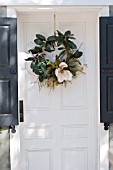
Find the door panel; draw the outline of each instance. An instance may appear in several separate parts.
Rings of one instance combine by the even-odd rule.
[[[95,21],[95,16],[90,14],[70,13],[71,14],[61,13],[57,13],[56,16],[57,23],[56,24],[58,30],[62,31],[71,30],[74,34],[76,38],[76,43],[79,47],[83,41],[81,49],[83,52],[83,57],[80,59],[83,64],[88,63],[88,69],[85,69],[86,74],[80,74],[77,79],[73,80],[72,83],[68,84],[66,88],[64,87],[56,87],[55,90],[50,92],[47,88],[43,88],[39,92],[38,86],[36,82],[36,77],[30,69],[30,63],[26,62],[25,87],[25,122],[21,126],[20,136],[21,138],[21,169],[38,170],[36,169],[45,170],[97,170],[96,164],[97,144],[96,134],[95,109],[95,55]],[[23,36],[23,48],[21,45],[21,49],[26,52],[30,48],[32,47],[34,38],[36,33],[40,33],[46,35],[51,35],[54,31],[53,26],[54,28],[53,14],[41,14],[37,13],[37,15],[28,15],[20,15],[20,30]],[[52,58],[52,55],[49,57]]]
[[[9,49],[8,51],[9,45],[9,35],[8,37],[9,33],[9,26],[3,26],[5,25],[1,26],[0,27],[0,41],[1,39],[2,43],[0,43],[0,49],[2,49],[1,52],[1,56],[0,65],[9,65],[9,59],[10,61],[9,53]]]
[[[0,114],[10,114],[10,109],[11,111],[10,107],[11,103],[10,105],[10,95],[11,95],[9,91],[10,87],[10,81],[8,80],[0,80],[0,88],[1,86],[0,91],[1,96],[0,99],[1,97],[0,102],[1,100],[0,105]],[[5,106],[4,104],[5,102]]]

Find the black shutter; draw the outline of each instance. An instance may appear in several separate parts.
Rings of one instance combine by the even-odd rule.
[[[0,18],[0,126],[8,126],[17,125],[18,123],[18,86],[17,65],[17,22],[16,18]]]
[[[101,17],[100,20],[100,121],[105,123],[105,125],[113,122],[113,17]]]

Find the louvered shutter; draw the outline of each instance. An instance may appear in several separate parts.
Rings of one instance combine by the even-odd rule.
[[[17,125],[18,123],[18,84],[17,65],[17,22],[16,18],[0,18],[0,126],[6,126]]]
[[[113,122],[113,17],[100,17],[100,121],[105,123],[109,123]]]

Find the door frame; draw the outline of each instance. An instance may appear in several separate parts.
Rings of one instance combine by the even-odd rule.
[[[97,164],[98,170],[109,170],[109,161],[108,157],[109,145],[109,133],[108,131],[104,131],[103,124],[100,124],[100,107],[99,109],[100,101],[100,89],[99,91],[100,83],[100,76],[99,69],[100,71],[99,64],[99,17],[102,16],[109,16],[109,7],[95,6],[71,6],[62,6],[30,6],[13,6],[7,8],[7,13],[10,18],[10,16],[12,17],[13,16],[18,18],[18,23],[19,23],[18,13],[23,13],[23,15],[26,11],[28,13],[37,12],[41,12],[41,14],[44,10],[47,12],[65,12],[65,9],[69,11],[67,12],[73,12],[77,11],[87,13],[93,13],[96,17],[95,24],[97,24],[96,31],[95,29],[96,35],[96,40],[95,45],[96,53],[95,57],[96,65],[96,72],[97,80],[95,83],[95,105],[96,109],[95,118],[95,123],[96,121],[95,127],[97,130],[97,149],[97,159],[99,160]],[[19,126],[16,126],[16,134],[12,134],[10,131],[10,154],[11,170],[20,170],[19,167],[20,162],[19,158],[20,152],[20,128],[22,125],[22,123],[20,123]],[[18,24],[17,26],[18,29]]]

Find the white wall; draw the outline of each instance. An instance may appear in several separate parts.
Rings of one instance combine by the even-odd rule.
[[[0,5],[113,5],[113,0],[0,0]]]

